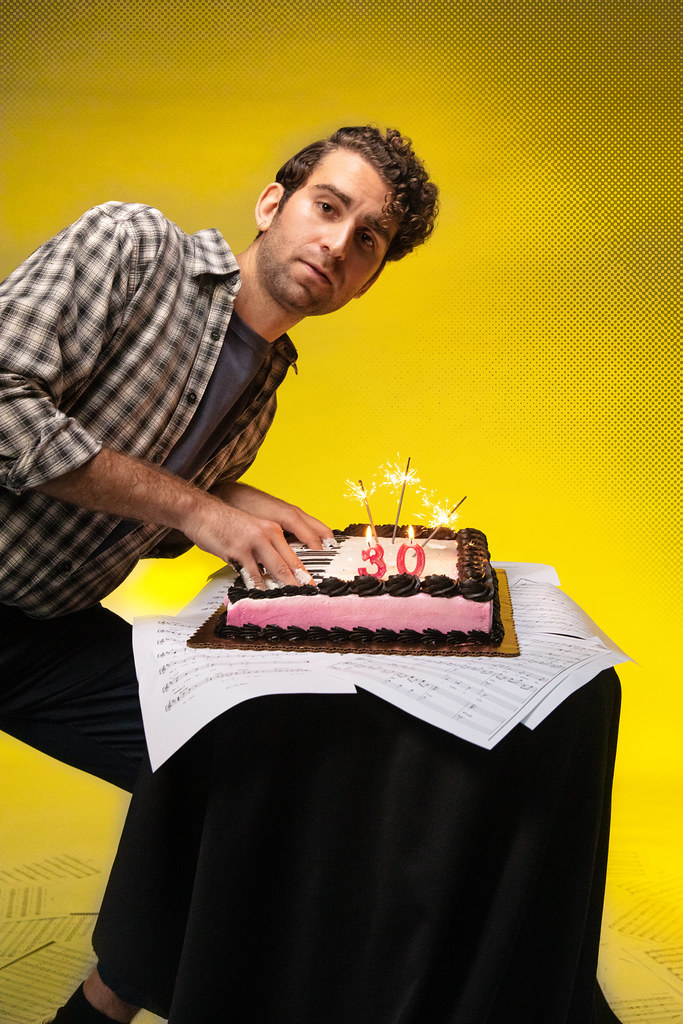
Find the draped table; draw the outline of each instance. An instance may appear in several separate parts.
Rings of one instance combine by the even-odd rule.
[[[94,946],[107,976],[146,1007],[177,1024],[589,1024],[616,1022],[596,985],[596,971],[606,867],[611,792],[620,698],[617,674],[610,668],[574,693],[533,731],[519,724],[491,751],[474,746],[361,690],[357,695],[280,694],[246,701],[214,719],[155,772],[143,765],[94,934]]]

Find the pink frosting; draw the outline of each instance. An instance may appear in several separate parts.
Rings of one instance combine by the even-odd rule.
[[[227,602],[227,625],[242,626],[249,622],[258,626],[275,625],[285,627],[293,625],[306,629],[314,625],[328,629],[335,626],[351,629],[359,625],[373,630],[385,628],[397,631],[408,628],[419,631],[430,628],[445,632],[456,630],[467,632],[475,630],[491,631],[492,602],[473,602],[461,597],[441,598],[422,593],[410,597],[393,597],[387,594],[376,597],[306,595],[257,600],[243,599],[233,604]]]

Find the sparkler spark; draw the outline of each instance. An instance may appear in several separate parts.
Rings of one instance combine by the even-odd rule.
[[[369,522],[375,541],[377,541],[377,533],[369,505],[368,498],[370,494],[374,491],[376,485],[372,484],[367,489],[360,478],[357,484],[347,478],[347,491],[345,495],[348,499],[358,501],[364,505]]]
[[[343,496],[348,500],[359,502],[363,504],[376,488],[376,484],[372,483],[367,487],[351,480],[346,480],[347,489]]]
[[[405,484],[414,486],[419,485],[420,481],[415,470],[411,469],[406,470],[400,461],[388,461],[380,467],[380,471],[383,475],[382,486],[390,487],[395,489],[402,488]],[[397,460],[400,460],[400,454],[397,454]]]
[[[424,507],[423,511],[415,517],[425,522],[428,527],[435,528],[442,526],[452,528],[459,518],[453,503],[448,498],[442,499],[437,498],[434,491],[423,493],[421,500]]]

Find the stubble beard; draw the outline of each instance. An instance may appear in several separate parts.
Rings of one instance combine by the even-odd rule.
[[[255,257],[256,274],[259,285],[281,309],[300,318],[327,314],[336,310],[344,303],[337,302],[332,294],[316,294],[294,279],[292,275],[292,267],[297,258],[285,253],[274,221],[270,228],[260,238]]]

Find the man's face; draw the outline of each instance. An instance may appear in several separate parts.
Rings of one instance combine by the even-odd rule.
[[[366,291],[380,268],[389,244],[397,229],[397,223],[383,213],[389,188],[372,166],[356,152],[338,149],[324,157],[315,167],[306,183],[290,197],[281,211],[277,211],[277,185],[269,186],[262,196],[270,197],[272,206],[264,205],[260,226],[263,231],[256,250],[256,272],[260,284],[282,309],[300,318],[332,312]]]

